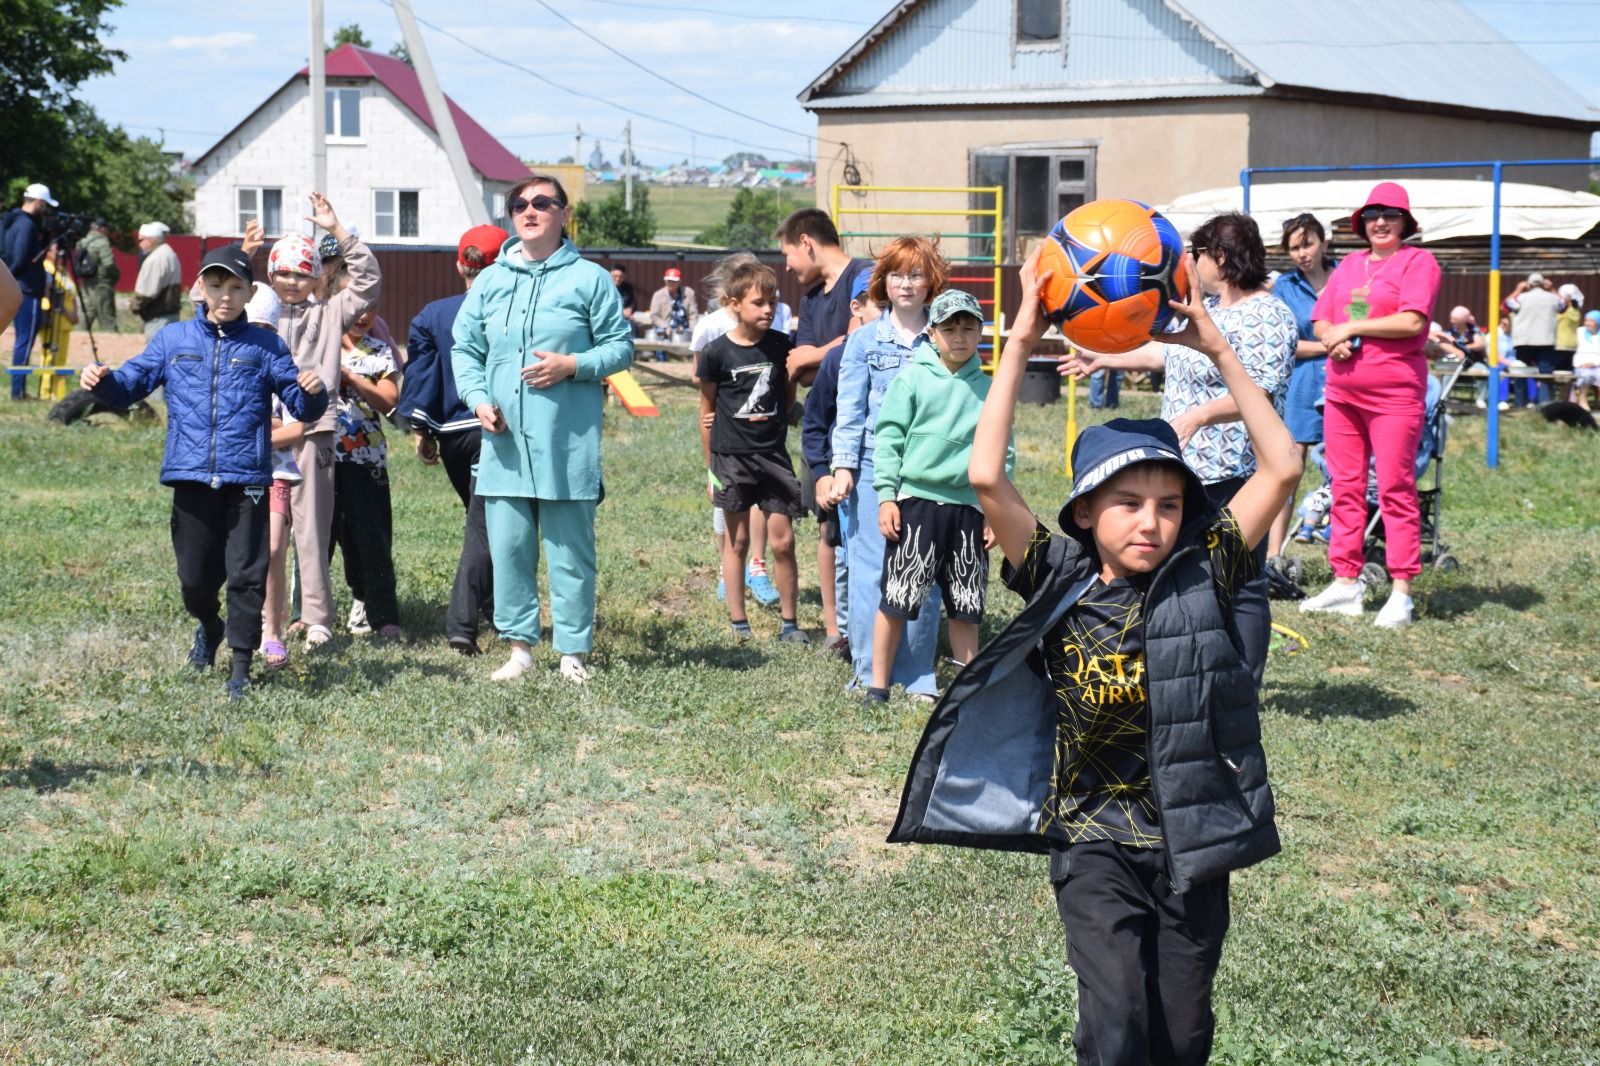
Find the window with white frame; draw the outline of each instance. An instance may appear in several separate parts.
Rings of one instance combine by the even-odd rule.
[[[381,237],[417,238],[420,234],[419,211],[419,193],[414,190],[379,189],[374,191],[374,215],[373,236]]]
[[[971,160],[972,185],[981,187],[1000,186],[1003,190],[1003,230],[1008,239],[1007,259],[1022,259],[1031,240],[1048,232],[1058,219],[1095,197],[1095,149],[1091,147],[1020,147],[987,149],[974,153]],[[986,218],[973,222],[974,229],[989,229],[994,223]],[[993,208],[989,199],[979,204],[975,194],[973,207]],[[972,255],[992,255],[992,246],[983,251],[974,251]]]
[[[360,88],[339,87],[327,89],[325,95],[326,106],[325,117],[326,136],[331,140],[356,140],[362,137],[360,107],[361,93]]]
[[[1063,32],[1065,0],[1015,0],[1015,40],[1019,46],[1051,46],[1060,44]]]
[[[266,234],[271,235],[283,233],[283,192],[282,188],[240,187],[236,189],[236,218],[237,232],[242,234],[250,221],[259,220]]]

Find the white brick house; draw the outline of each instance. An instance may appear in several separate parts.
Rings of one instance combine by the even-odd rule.
[[[417,76],[410,66],[389,56],[345,44],[326,58],[327,194],[342,222],[357,226],[369,244],[454,245],[471,223],[429,114]],[[311,190],[311,120],[308,111],[308,70],[302,69],[229,133],[197,159],[190,170],[195,182],[194,218],[197,233],[208,236],[238,236],[251,218],[261,218],[270,238],[286,232],[309,232],[307,195]],[[451,100],[451,110],[477,185],[491,218],[503,224],[506,191],[530,170]]]

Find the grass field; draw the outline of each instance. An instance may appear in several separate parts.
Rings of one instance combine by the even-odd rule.
[[[649,185],[650,204],[657,220],[657,237],[664,239],[691,241],[699,234],[710,227],[724,221],[737,189],[694,186]],[[800,188],[786,189],[761,190],[762,195],[773,198],[781,204],[781,216],[797,208],[816,205],[814,190]]]
[[[421,468],[401,443],[392,457],[402,610],[410,641],[398,647],[342,638],[228,706],[220,674],[200,678],[179,664],[192,628],[180,611],[167,535],[168,493],[156,484],[161,430],[128,426],[49,428],[38,405],[0,409],[5,571],[0,602],[0,1063],[465,1063],[1036,1064],[1069,1062],[1074,995],[1042,858],[882,845],[926,707],[901,699],[870,713],[844,692],[844,664],[776,642],[776,617],[757,616],[758,641],[733,648],[717,606],[689,390],[660,394],[661,420],[607,416],[596,679],[583,691],[564,685],[546,648],[530,681],[508,689],[485,681],[496,660],[463,661],[444,650],[440,627],[459,536],[459,508],[440,471]],[[1233,925],[1218,982],[1220,1064],[1571,1063],[1600,1062],[1600,617],[1597,441],[1521,417],[1508,421],[1502,469],[1483,470],[1480,419],[1462,419],[1453,438],[1446,527],[1464,568],[1419,581],[1419,624],[1392,635],[1352,621],[1288,618],[1312,647],[1269,664],[1264,720],[1285,852],[1233,879]],[[1022,488],[1046,512],[1062,497],[1060,407],[1025,410],[1018,441]],[[817,624],[813,563],[804,566],[803,620]],[[997,586],[990,632],[1017,607]],[[1123,409],[1154,411],[1143,393]]]

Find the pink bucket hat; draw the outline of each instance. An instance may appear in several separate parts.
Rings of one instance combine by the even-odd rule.
[[[281,238],[273,244],[268,260],[268,272],[269,276],[281,271],[296,273],[315,278],[321,275],[321,260],[316,246],[309,237],[302,234],[290,234]]]
[[[1364,204],[1351,215],[1351,228],[1356,235],[1365,239],[1365,226],[1360,219],[1361,210],[1374,206],[1397,208],[1404,212],[1405,223],[1401,239],[1409,238],[1420,229],[1410,209],[1409,197],[1403,186],[1394,182],[1382,182],[1373,187]]]

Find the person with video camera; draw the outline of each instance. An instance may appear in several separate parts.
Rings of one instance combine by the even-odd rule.
[[[23,296],[14,320],[15,336],[12,357],[12,367],[24,367],[28,365],[39,325],[40,304],[46,288],[46,275],[41,259],[45,243],[45,222],[51,211],[59,205],[46,185],[34,183],[25,187],[21,207],[8,212],[0,224],[4,263],[16,280]],[[26,373],[11,373],[11,398],[15,401],[25,399]]]
[[[165,326],[178,322],[183,291],[180,265],[176,252],[165,242],[170,228],[164,223],[156,221],[139,226],[138,244],[144,255],[135,284],[131,307],[144,323],[143,331],[146,338],[151,338]]]

